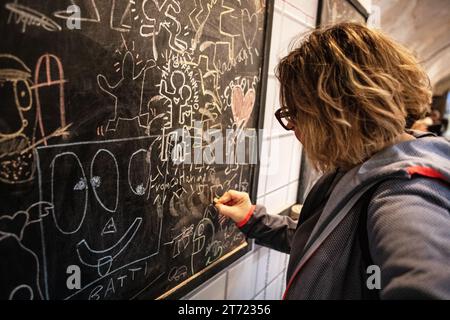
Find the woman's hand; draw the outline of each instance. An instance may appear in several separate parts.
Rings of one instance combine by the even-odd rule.
[[[235,190],[230,190],[221,195],[223,196],[215,200],[215,206],[218,210],[220,214],[224,215],[232,219],[236,224],[244,220],[252,207],[252,203],[251,202],[248,194],[244,192],[240,192]]]

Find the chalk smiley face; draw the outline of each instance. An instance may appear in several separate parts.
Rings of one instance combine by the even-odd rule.
[[[94,249],[85,238],[76,243],[76,249],[79,260],[84,265],[97,268],[98,273],[101,277],[109,272],[113,262],[125,249],[131,242],[142,223],[142,218],[136,217],[122,236],[118,236],[113,214],[118,210],[119,198],[119,172],[118,163],[113,153],[107,149],[99,149],[91,159],[89,175],[87,175],[82,162],[75,152],[64,152],[56,155],[51,163],[51,200],[54,205],[53,216],[56,229],[64,235],[73,235],[78,233],[82,228],[89,209],[93,208],[88,199],[97,203],[97,211],[104,212],[107,220],[106,225],[102,228],[101,236],[109,235],[118,240],[105,248],[105,244],[101,249]],[[111,243],[111,238],[104,243]],[[68,173],[67,168],[72,168]],[[99,220],[104,220],[101,215]]]

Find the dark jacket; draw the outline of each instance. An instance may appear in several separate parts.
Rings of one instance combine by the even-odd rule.
[[[418,139],[400,143],[382,150],[360,165],[342,174],[333,180],[330,174],[321,178],[311,191],[306,200],[298,223],[288,217],[268,214],[264,207],[257,205],[251,217],[240,229],[250,238],[255,238],[257,242],[283,252],[290,253],[285,299],[356,299],[375,298],[390,299],[427,298],[450,299],[450,144],[442,138],[414,132]],[[372,270],[367,274],[367,266],[376,264],[381,270],[381,291],[368,290],[367,278],[374,274]],[[307,238],[300,230],[311,220],[306,218],[319,206],[320,210]],[[327,192],[321,187],[332,184],[325,201],[319,201]]]

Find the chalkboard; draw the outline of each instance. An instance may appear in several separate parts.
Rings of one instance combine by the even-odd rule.
[[[261,125],[263,80],[266,67],[268,18],[272,9],[259,0],[5,0],[0,0],[0,299],[100,299],[173,298],[181,296],[249,250],[249,245],[232,221],[219,215],[212,204],[214,197],[231,188],[255,194],[257,171],[257,131]],[[248,146],[239,152],[237,146]]]

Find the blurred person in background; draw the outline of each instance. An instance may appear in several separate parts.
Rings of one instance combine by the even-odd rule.
[[[415,121],[411,128],[414,130],[423,131],[423,132],[427,132],[429,127],[433,125],[433,121],[431,117],[428,116],[424,118],[416,121]]]
[[[436,110],[432,110],[430,118],[431,118],[432,122],[432,124],[428,126],[427,130],[437,135],[438,136],[442,136],[445,131],[446,131],[447,127],[447,119],[444,119],[439,111],[439,110],[434,109]]]

